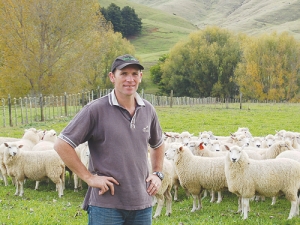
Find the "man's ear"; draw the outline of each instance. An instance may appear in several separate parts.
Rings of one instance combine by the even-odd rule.
[[[111,82],[114,83],[115,81],[115,75],[111,72],[109,72],[109,77]]]

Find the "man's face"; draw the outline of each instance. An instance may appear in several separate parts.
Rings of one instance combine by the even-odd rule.
[[[141,81],[142,77],[142,73],[138,65],[129,65],[120,70],[116,69],[114,72],[109,74],[110,79],[113,84],[114,84],[116,93],[118,94],[125,95],[129,96],[135,94],[138,88],[138,86]]]

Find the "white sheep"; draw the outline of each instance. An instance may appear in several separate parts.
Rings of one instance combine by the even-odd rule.
[[[177,146],[177,148],[168,149],[165,153],[165,156],[169,159],[174,159],[175,170],[179,178],[181,185],[188,190],[193,197],[193,207],[191,211],[199,210],[202,206],[201,201],[201,195],[204,189],[208,190],[219,191],[227,187],[227,185],[224,170],[224,158],[220,157],[213,158],[203,157],[193,155],[187,146]]]
[[[289,141],[278,141],[276,142],[268,148],[257,149],[256,151],[262,155],[263,159],[273,159],[277,156],[282,152],[293,149]],[[249,149],[248,147],[244,149]]]
[[[88,144],[89,143],[85,142],[76,147],[75,150],[79,158],[85,167],[88,168],[89,164],[90,151],[89,150]],[[74,175],[74,192],[78,192],[78,188],[82,189],[82,181],[75,172]]]
[[[33,146],[39,142],[39,136],[36,129],[34,128],[28,128],[30,129],[25,129],[25,131],[22,137],[16,141],[12,141],[15,142],[19,145],[23,145],[23,148],[29,150],[31,150]],[[3,142],[3,144],[0,145],[0,172],[2,175],[5,186],[9,185],[8,184],[7,177],[7,172],[5,164],[4,166],[4,161],[3,156],[4,158],[4,152],[6,147]],[[12,180],[14,184],[14,179],[12,179]]]
[[[63,186],[64,180],[65,166],[63,162],[55,150],[41,151],[32,151],[20,150],[24,147],[16,142],[8,142],[3,144],[7,147],[6,148],[4,154],[4,163],[7,169],[8,175],[15,178],[16,182],[16,190],[15,195],[23,196],[24,192],[24,188],[23,185],[26,178],[33,180],[38,181],[42,180],[46,178],[50,178],[56,185],[56,189],[60,198],[63,194]]]
[[[160,216],[166,198],[166,211],[165,216],[170,216],[172,212],[172,198],[171,191],[173,184],[173,171],[174,169],[171,161],[170,161],[165,158],[164,161],[163,165],[163,169],[162,171],[164,175],[161,186],[158,191],[155,195],[155,197],[157,200],[157,207],[154,214],[153,218],[156,218]],[[149,162],[151,165],[151,162],[149,158]],[[155,204],[154,202],[153,205]]]
[[[228,190],[233,193],[239,196],[239,210],[242,210],[243,219],[248,219],[249,203],[249,199],[253,197],[256,192],[263,196],[272,197],[277,195],[281,192],[285,193],[285,197],[291,202],[291,207],[288,219],[290,219],[299,214],[299,210],[297,193],[300,186],[300,163],[294,160],[282,158],[283,159],[277,159],[257,160],[249,159],[248,155],[243,151],[243,147],[235,146],[227,147],[228,152],[225,158],[225,173],[228,185]]]
[[[50,150],[54,149],[54,144],[57,138],[57,134],[55,130],[52,129],[48,131],[44,131],[44,135],[40,141],[35,145],[33,146],[32,151],[36,151],[36,150],[40,151],[44,150]]]

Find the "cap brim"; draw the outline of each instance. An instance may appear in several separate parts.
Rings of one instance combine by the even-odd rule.
[[[144,68],[143,66],[138,63],[125,63],[121,65],[120,65],[117,67],[116,68],[120,70],[129,65],[135,65],[139,66],[142,71]]]

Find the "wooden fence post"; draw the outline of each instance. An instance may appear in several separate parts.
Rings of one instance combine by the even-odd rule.
[[[242,93],[240,93],[240,109],[242,109]]]
[[[69,115],[68,114],[67,107],[67,95],[65,91],[64,96],[64,102],[65,116]]]
[[[41,121],[44,121],[44,115],[43,100],[43,96],[44,95],[40,94],[40,103],[41,117]]]
[[[171,90],[170,99],[170,108],[172,108],[173,104],[173,90]]]
[[[9,94],[8,98],[8,102],[9,112],[9,123],[11,127],[13,126],[12,122],[12,118],[11,105],[11,98]]]

